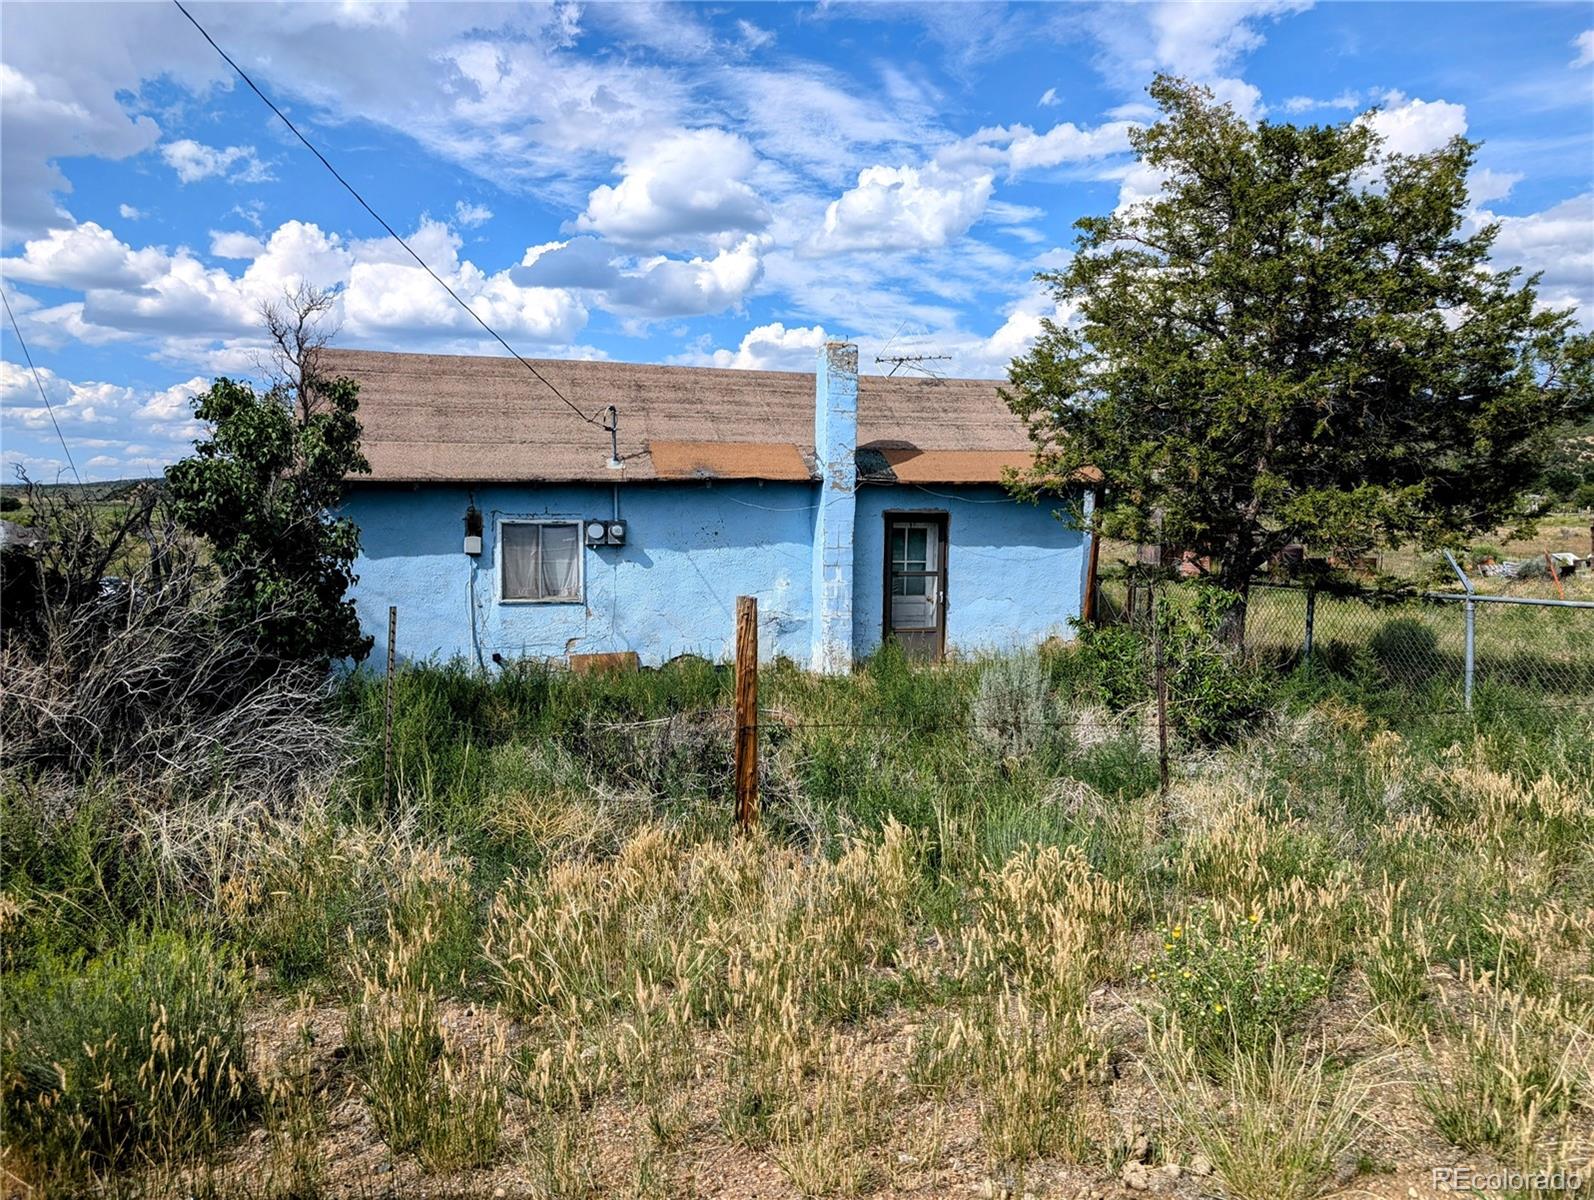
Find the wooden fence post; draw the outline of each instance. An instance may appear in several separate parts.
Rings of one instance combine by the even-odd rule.
[[[397,608],[390,605],[388,615],[388,627],[384,706],[384,721],[383,802],[385,807],[391,808],[392,796],[392,728]]]
[[[738,596],[735,659],[735,729],[734,762],[737,826],[748,831],[755,821],[758,796],[758,734],[757,715],[758,625],[756,597]]]

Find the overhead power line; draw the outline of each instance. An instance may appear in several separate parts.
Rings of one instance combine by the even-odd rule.
[[[239,77],[350,194],[439,286],[495,340],[582,420],[608,430],[608,425],[594,416],[585,413],[540,372],[495,330],[440,276],[417,254],[407,242],[338,171],[319,149],[308,139],[219,44],[179,0],[172,0],[175,5],[218,54]]]
[[[60,442],[68,464],[76,481],[81,485],[82,481],[66,441],[54,413],[53,407],[36,366],[33,361],[13,311],[4,292],[0,289],[0,300],[4,300],[4,305],[12,327],[45,406],[52,425]]]

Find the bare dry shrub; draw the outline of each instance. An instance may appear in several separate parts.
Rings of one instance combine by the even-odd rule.
[[[246,630],[230,629],[221,618],[221,583],[169,514],[157,487],[140,488],[118,505],[95,505],[70,493],[29,489],[29,503],[43,537],[36,556],[7,570],[32,573],[31,601],[24,612],[8,613],[8,630],[0,656],[6,686],[0,694],[0,724],[6,773],[74,785],[110,774],[148,796],[210,791],[221,780],[268,801],[287,799],[307,776],[325,780],[344,755],[343,736],[327,709],[328,683],[321,673],[262,664]]]

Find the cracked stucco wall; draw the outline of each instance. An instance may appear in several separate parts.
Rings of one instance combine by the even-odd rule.
[[[387,605],[399,606],[397,649],[403,660],[456,657],[489,664],[494,651],[510,658],[633,650],[653,665],[685,652],[725,660],[733,647],[735,599],[744,594],[759,597],[761,659],[782,655],[806,663],[810,649],[810,573],[816,484],[717,482],[620,486],[620,516],[629,523],[626,546],[583,548],[583,603],[502,604],[498,595],[497,524],[505,518],[562,519],[609,518],[614,501],[613,489],[603,485],[362,487],[353,491],[344,508],[361,527],[362,552],[354,567],[360,578],[353,593],[363,626],[377,637],[372,662],[384,659]],[[485,520],[482,555],[475,559],[462,553],[463,516],[473,497]]]

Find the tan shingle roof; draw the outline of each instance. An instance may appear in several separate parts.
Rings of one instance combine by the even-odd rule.
[[[580,419],[513,358],[428,355],[327,349],[322,370],[358,380],[364,450],[372,466],[371,480],[382,482],[646,481],[664,478],[789,479],[800,476],[798,464],[814,478],[813,440],[814,376],[802,373],[742,371],[589,361],[537,360],[534,366],[582,411],[599,415],[609,403],[618,406],[621,471],[608,471],[609,434]],[[859,470],[876,477],[891,479],[893,465],[912,471],[912,482],[998,482],[1004,466],[1025,462],[1029,448],[1027,434],[999,397],[995,381],[866,376],[859,380]]]

